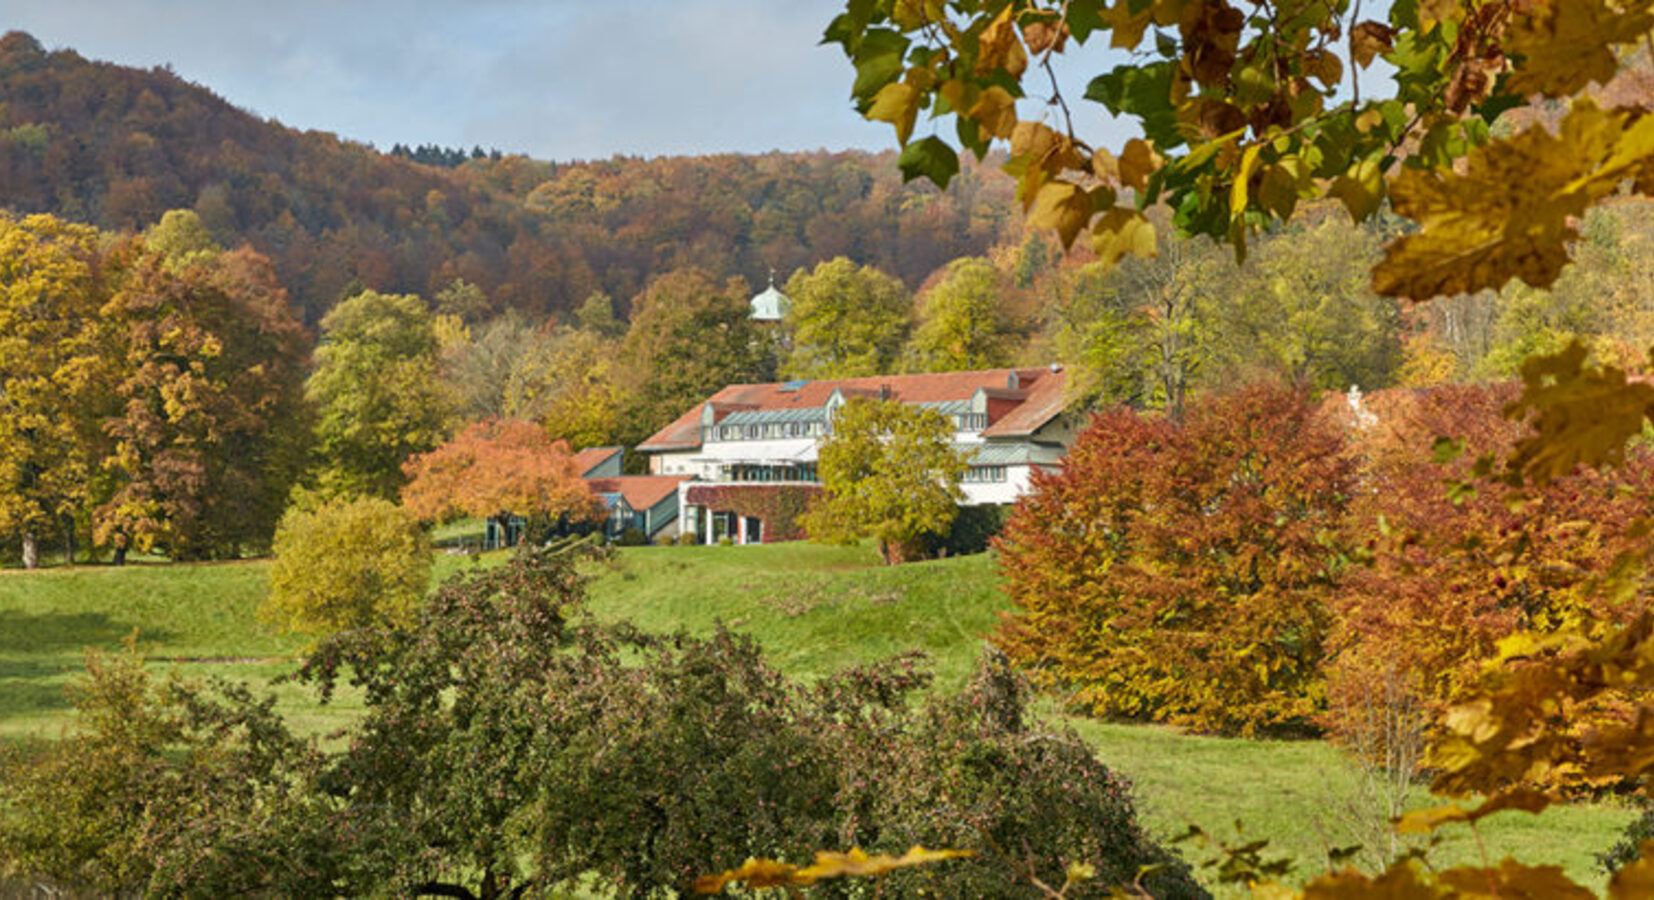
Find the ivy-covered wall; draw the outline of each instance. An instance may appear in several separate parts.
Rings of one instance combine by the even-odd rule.
[[[692,486],[686,491],[685,503],[722,512],[733,512],[740,516],[760,518],[764,524],[762,538],[764,543],[805,539],[806,535],[798,520],[820,488],[812,485],[782,484],[751,484],[747,485],[722,485]]]

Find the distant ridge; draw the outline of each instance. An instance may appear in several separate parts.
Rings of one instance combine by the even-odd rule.
[[[47,212],[112,230],[146,228],[168,209],[193,207],[222,243],[251,245],[274,258],[279,275],[312,323],[343,295],[363,286],[430,297],[457,277],[481,285],[498,309],[512,306],[536,318],[566,312],[600,289],[624,305],[652,276],[676,267],[698,265],[721,277],[739,275],[756,282],[772,267],[782,278],[799,266],[840,255],[877,266],[916,286],[933,270],[958,256],[976,254],[1021,232],[1008,178],[969,163],[950,191],[900,183],[892,154],[812,152],[646,159],[624,158],[559,165],[518,156],[472,160],[456,167],[424,165],[322,132],[302,131],[256,117],[165,68],[143,70],[87,60],[71,50],[48,51],[29,34],[13,31],[0,38],[0,204],[18,213]]]

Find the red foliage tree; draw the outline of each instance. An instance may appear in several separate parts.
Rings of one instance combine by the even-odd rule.
[[[540,427],[525,421],[492,419],[473,423],[453,439],[431,451],[408,459],[403,468],[410,481],[401,492],[404,506],[419,519],[430,521],[465,514],[482,517],[521,515],[595,522],[603,517],[603,505],[590,490],[566,442],[550,438]]]
[[[1506,450],[1526,429],[1501,414],[1514,389],[1459,386],[1374,397],[1377,423],[1357,433],[1364,461],[1363,484],[1347,521],[1352,543],[1366,543],[1372,564],[1350,568],[1334,601],[1339,620],[1331,639],[1329,724],[1336,735],[1356,742],[1378,706],[1402,704],[1425,715],[1461,698],[1486,663],[1498,655],[1498,641],[1520,631],[1578,630],[1597,637],[1611,624],[1627,622],[1647,605],[1647,585],[1635,582],[1616,592],[1597,590],[1597,581],[1612,569],[1616,556],[1639,547],[1634,529],[1654,494],[1654,456],[1633,453],[1624,465],[1605,472],[1582,470],[1513,496],[1504,485],[1470,477],[1481,454]],[[1432,454],[1432,446],[1445,435],[1454,437],[1465,452]],[[1579,725],[1607,713],[1605,707],[1570,716]],[[1375,696],[1374,687],[1395,685],[1400,695]],[[1375,712],[1393,720],[1393,709]]]
[[[998,544],[1008,592],[1023,612],[1006,620],[997,638],[1003,648],[1045,684],[1070,690],[1075,705],[1103,715],[1167,721],[1207,731],[1252,733],[1261,729],[1300,728],[1309,723],[1323,696],[1322,641],[1330,622],[1326,603],[1338,554],[1331,540],[1352,490],[1354,470],[1337,424],[1292,389],[1256,384],[1194,404],[1182,424],[1122,409],[1100,415],[1078,439],[1061,471],[1037,475],[1034,492],[1021,501]]]

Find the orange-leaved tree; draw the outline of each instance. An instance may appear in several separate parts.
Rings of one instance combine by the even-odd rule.
[[[1340,427],[1298,390],[1258,382],[1232,392],[1198,399],[1182,422],[1122,409],[1103,414],[1079,437],[1062,470],[1036,475],[1035,491],[1020,502],[998,545],[1007,591],[1022,613],[1006,620],[997,640],[1044,684],[1070,689],[1076,706],[1105,715],[1173,722],[1206,731],[1238,732],[1305,727],[1318,709],[1323,689],[1321,659],[1337,553],[1334,536],[1354,485]]]
[[[523,516],[586,522],[599,520],[603,513],[602,504],[590,490],[566,442],[552,439],[536,424],[518,420],[493,419],[472,423],[453,439],[431,451],[411,457],[402,467],[409,481],[401,493],[405,508],[421,520],[434,521],[461,515],[484,517]]]
[[[1507,451],[1523,428],[1500,413],[1517,392],[1509,387],[1447,386],[1374,396],[1375,421],[1354,433],[1363,459],[1362,489],[1356,493],[1348,523],[1349,542],[1369,549],[1369,565],[1348,568],[1334,604],[1338,616],[1331,643],[1329,725],[1338,736],[1353,737],[1379,705],[1397,705],[1423,714],[1440,712],[1463,698],[1487,663],[1499,657],[1499,643],[1519,632],[1580,634],[1598,638],[1634,618],[1650,598],[1645,578],[1625,579],[1615,591],[1602,589],[1620,554],[1636,551],[1647,539],[1639,522],[1654,491],[1654,462],[1647,453],[1634,454],[1623,466],[1602,472],[1584,468],[1513,495],[1502,484],[1475,475],[1481,453]],[[1569,709],[1562,718],[1572,730],[1618,720],[1601,705]],[[1577,772],[1550,772],[1547,785],[1578,788]]]

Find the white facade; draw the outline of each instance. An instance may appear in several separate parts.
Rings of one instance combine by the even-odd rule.
[[[820,442],[828,438],[836,409],[855,396],[880,398],[927,408],[954,422],[953,445],[965,455],[969,466],[959,486],[966,506],[1011,504],[1030,490],[1034,471],[1059,466],[1076,432],[1076,423],[1062,413],[1061,369],[1004,370],[729,386],[638,447],[649,455],[652,474],[693,478],[677,488],[682,530],[695,532],[708,544],[726,537],[736,544],[764,540],[769,524],[736,512],[740,509],[765,509],[762,492],[741,493],[740,489],[776,485],[820,487],[816,472]]]

